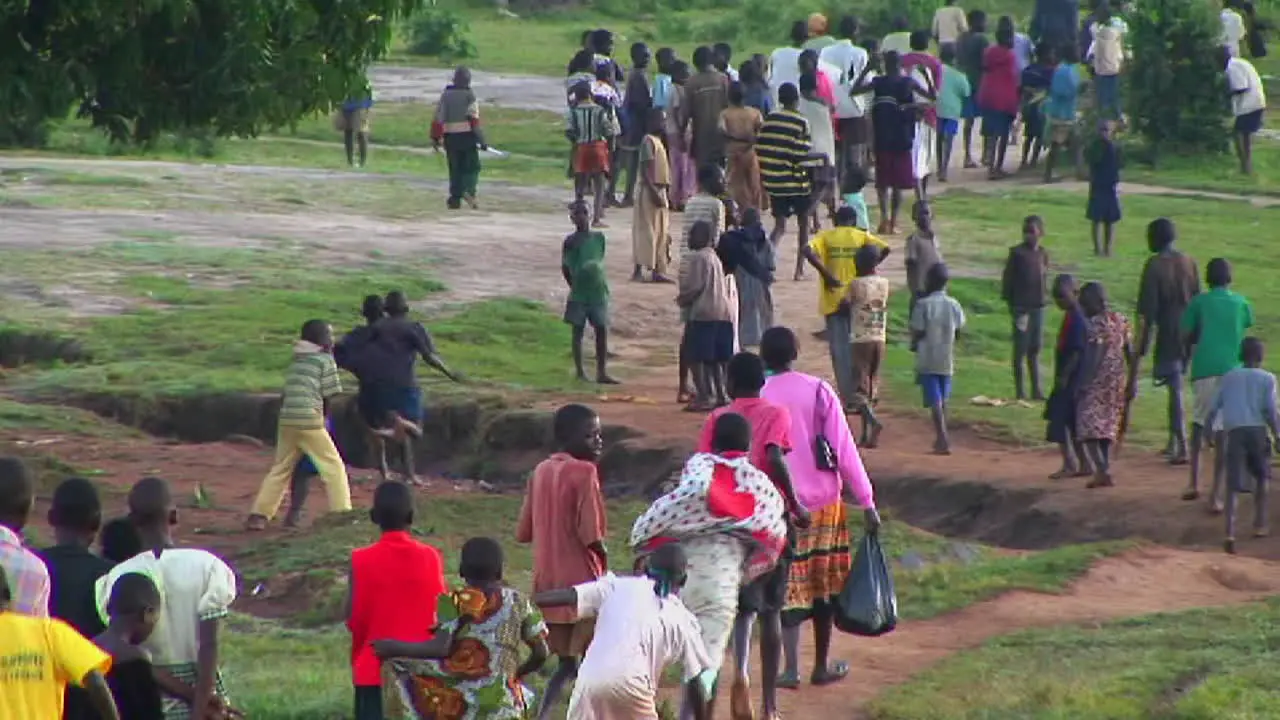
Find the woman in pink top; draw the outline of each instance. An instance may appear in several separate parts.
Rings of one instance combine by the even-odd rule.
[[[1013,50],[1015,34],[1011,23],[1002,18],[996,33],[996,43],[985,50],[983,57],[983,74],[978,94],[977,103],[982,115],[983,163],[989,166],[989,179],[998,179],[1006,175],[1003,168],[1009,135],[1019,109],[1019,80],[1016,55]]]
[[[791,369],[799,353],[796,336],[789,328],[775,327],[764,332],[759,350],[770,375],[761,397],[790,411],[792,450],[787,459],[797,500],[810,511],[811,523],[807,529],[797,529],[783,615],[784,669],[778,687],[796,687],[799,683],[798,650],[800,625],[811,618],[814,622],[815,666],[811,676],[812,685],[825,685],[839,680],[848,673],[848,664],[828,662],[833,622],[832,604],[840,592],[851,566],[850,539],[842,489],[864,509],[864,520],[868,531],[879,527],[880,520],[875,508],[872,484],[856,448],[837,394],[824,380]],[[834,470],[821,470],[815,446],[819,436],[827,438],[834,457]]]

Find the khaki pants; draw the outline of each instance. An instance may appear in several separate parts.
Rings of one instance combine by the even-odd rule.
[[[348,479],[344,463],[330,435],[323,427],[307,428],[279,426],[275,462],[264,479],[261,488],[252,508],[252,513],[270,519],[275,515],[282,501],[296,465],[304,454],[308,456],[317,469],[325,488],[331,512],[344,512],[352,509]]]

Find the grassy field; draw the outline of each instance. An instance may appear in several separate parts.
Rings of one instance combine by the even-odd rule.
[[[224,638],[225,673],[237,704],[258,720],[294,720],[343,717],[349,702],[346,632],[332,627],[343,590],[339,577],[350,549],[373,540],[377,531],[365,519],[356,514],[322,520],[305,536],[260,544],[231,559],[243,576],[245,592],[257,586],[295,582],[301,577],[309,591],[303,613],[294,617],[292,627],[241,616],[233,620]],[[909,553],[927,563],[922,569],[895,571],[901,616],[910,620],[932,617],[1016,589],[1057,592],[1086,570],[1094,560],[1129,547],[1122,543],[1074,546],[1033,554],[1010,554],[975,545],[965,545],[969,562],[961,562],[955,546],[947,540],[889,520],[881,531],[885,548],[896,559]],[[420,508],[417,534],[443,551],[450,580],[455,581],[457,553],[465,539],[478,535],[506,535],[515,525],[521,498],[503,495],[477,495],[464,497],[434,497]],[[638,501],[609,503],[610,546],[614,568],[625,572],[631,563],[625,542],[633,520],[645,506]],[[506,543],[506,578],[513,586],[527,590],[531,583],[531,553],[528,547]]]
[[[1280,697],[1273,678],[1280,654],[1280,599],[1254,605],[1149,616],[1105,624],[1100,627],[1026,632],[994,639],[978,650],[959,654],[902,686],[891,689],[872,703],[869,715],[876,720],[992,720],[999,717],[1032,720],[1064,720],[1075,717],[1096,720],[1257,720],[1274,717]]]

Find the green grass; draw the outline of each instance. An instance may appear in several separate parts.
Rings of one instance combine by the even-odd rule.
[[[1164,215],[1179,225],[1179,247],[1198,261],[1201,271],[1210,258],[1221,255],[1233,261],[1236,289],[1252,301],[1256,316],[1254,332],[1265,340],[1280,340],[1274,333],[1280,324],[1280,291],[1270,280],[1270,269],[1280,258],[1266,229],[1280,214],[1278,209],[1252,207],[1248,203],[1188,197],[1128,196],[1122,199],[1125,218],[1117,227],[1113,258],[1103,259],[1093,257],[1089,226],[1084,217],[1085,195],[1046,190],[984,194],[950,192],[935,199],[942,253],[952,270],[951,294],[965,307],[968,321],[956,351],[957,367],[953,390],[952,416],[960,421],[986,426],[1009,438],[1034,444],[1043,440],[1042,406],[977,407],[968,401],[975,396],[1010,398],[1014,392],[1010,364],[1010,320],[1000,298],[999,278],[1008,247],[1019,243],[1022,218],[1033,213],[1043,217],[1048,232],[1043,242],[1051,257],[1051,275],[1068,271],[1082,281],[1102,281],[1109,292],[1112,306],[1133,318],[1139,275],[1148,252],[1145,237],[1147,221]],[[906,294],[899,292],[891,300],[891,339],[887,363],[887,379],[896,407],[917,408],[919,392],[914,383],[912,358],[907,345]],[[1145,359],[1139,396],[1134,408],[1127,442],[1149,448],[1165,442],[1165,393],[1150,384],[1151,357]],[[1040,360],[1046,393],[1052,377],[1052,348],[1062,316],[1056,308],[1048,309],[1045,318],[1045,349]]]
[[[1280,695],[1274,682],[1276,665],[1280,660],[1280,599],[1254,605],[1147,616],[1086,628],[1040,630],[997,638],[977,650],[956,655],[904,685],[889,690],[871,704],[869,716],[878,720],[991,720],[1009,718],[1032,720],[1060,720],[1083,718],[1094,720],[1251,720],[1275,717]]]
[[[22,403],[0,396],[0,433],[11,433],[18,435],[31,432],[54,433],[82,436],[120,437],[135,434],[127,428],[108,423],[92,413],[67,406]],[[57,450],[55,444],[46,449]]]

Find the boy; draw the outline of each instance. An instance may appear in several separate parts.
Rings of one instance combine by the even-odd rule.
[[[945,0],[944,6],[937,9],[933,17],[932,26],[932,36],[939,44],[940,48],[944,50],[949,47],[954,48],[955,44],[969,28],[964,10],[954,4],[956,0]]]
[[[1192,502],[1199,497],[1198,486],[1201,446],[1208,432],[1215,449],[1210,510],[1215,513],[1222,511],[1222,501],[1219,494],[1225,465],[1224,440],[1221,426],[1209,425],[1209,411],[1222,377],[1240,365],[1239,350],[1247,329],[1253,326],[1253,310],[1248,300],[1230,289],[1232,278],[1231,266],[1225,258],[1214,258],[1206,265],[1205,278],[1209,290],[1192,298],[1183,314],[1180,325],[1186,351],[1191,357],[1191,377],[1194,407],[1190,443],[1190,485],[1181,498]]]
[[[942,261],[938,240],[931,223],[932,213],[927,203],[916,201],[911,209],[916,228],[906,239],[904,260],[908,287],[911,294],[909,300],[909,316],[919,299],[925,295],[925,279],[933,266]]]
[[[633,203],[639,160],[640,145],[647,133],[649,111],[653,106],[653,94],[647,76],[647,71],[652,55],[648,46],[640,41],[632,45],[630,49],[632,68],[628,73],[622,105],[623,120],[622,124],[623,136],[618,144],[622,167],[612,175],[608,198],[610,203],[629,208]],[[616,187],[623,170],[628,174],[622,202],[618,203],[616,199]]]
[[[1252,162],[1252,138],[1262,126],[1266,100],[1264,87],[1257,71],[1250,62],[1242,58],[1232,56],[1227,48],[1223,48],[1223,61],[1234,118],[1233,143],[1243,174],[1251,175],[1253,171]]]
[[[1241,345],[1240,356],[1243,366],[1224,375],[1211,406],[1209,423],[1219,418],[1226,436],[1227,476],[1225,511],[1226,538],[1223,546],[1227,553],[1235,553],[1235,520],[1238,494],[1251,492],[1246,474],[1252,476],[1255,512],[1254,537],[1258,538],[1267,536],[1267,499],[1272,442],[1280,442],[1280,423],[1277,416],[1276,377],[1262,368],[1265,351],[1263,343],[1255,337],[1246,337]]]
[[[685,409],[690,412],[707,412],[716,407],[728,404],[724,389],[723,366],[732,357],[735,332],[728,300],[726,277],[721,263],[713,248],[714,238],[710,222],[698,221],[692,227],[688,235],[690,253],[682,260],[676,302],[687,321],[683,346],[687,362],[693,374],[696,397]]]
[[[51,591],[50,574],[45,564],[38,555],[26,547],[21,533],[28,522],[35,501],[34,484],[27,467],[18,457],[0,458],[0,574],[8,574],[11,592],[9,607],[13,612],[42,617],[48,617]]]
[[[431,639],[436,622],[437,599],[446,589],[442,556],[438,549],[412,538],[411,531],[414,515],[412,490],[402,482],[384,481],[376,488],[369,518],[381,531],[378,542],[352,551],[348,573],[348,588],[344,605],[345,623],[351,634],[351,652],[356,720],[381,720],[383,716],[381,664],[372,648],[372,641],[389,638],[411,642],[424,642]]]
[[[845,207],[836,212],[835,228],[818,234],[802,251],[802,255],[818,272],[822,280],[819,299],[819,310],[826,320],[827,337],[838,391],[846,408],[853,407],[855,391],[851,374],[851,318],[844,291],[849,282],[859,274],[855,260],[858,249],[866,245],[872,245],[880,251],[882,258],[888,256],[890,249],[887,243],[866,232],[855,227],[856,215],[851,208]]]
[[[1080,97],[1081,81],[1077,67],[1078,54],[1073,45],[1067,45],[1051,77],[1048,95],[1043,106],[1047,124],[1046,132],[1049,146],[1046,162],[1044,179],[1046,183],[1054,182],[1056,178],[1053,173],[1059,154],[1065,148],[1072,149],[1077,178],[1083,171],[1083,147],[1077,129],[1078,102]]]
[[[703,425],[696,452],[711,452],[717,420],[726,413],[739,414],[749,422],[751,433],[749,458],[755,467],[769,476],[786,502],[791,521],[801,528],[809,526],[809,514],[796,497],[785,458],[791,449],[790,438],[791,417],[787,409],[759,397],[766,380],[763,362],[753,353],[743,352],[734,356],[728,364],[727,377],[731,405],[715,410]],[[777,711],[777,680],[781,654],[781,613],[785,600],[790,563],[785,553],[774,569],[744,586],[740,592],[732,639],[736,673],[730,692],[733,708],[749,707],[748,664],[752,626],[758,614],[761,621],[761,674],[764,718],[774,717]]]
[[[528,484],[516,531],[516,542],[534,544],[533,592],[538,593],[562,587],[595,581],[605,575],[608,566],[606,549],[607,519],[597,468],[603,449],[600,420],[595,411],[585,405],[571,404],[557,409],[553,422],[557,451],[537,466]],[[550,608],[543,614],[548,626],[547,644],[558,659],[557,670],[549,682],[540,707],[539,719],[547,720],[565,686],[577,676],[579,659],[591,644],[594,622],[580,617],[569,608]]]
[[[955,137],[958,133],[966,105],[971,101],[972,89],[968,78],[965,73],[956,67],[957,50],[954,42],[941,45],[940,58],[942,65],[942,80],[939,88],[936,108],[938,116],[939,165],[938,178],[939,182],[946,182]]]
[[[159,590],[150,578],[140,573],[129,573],[120,577],[113,587],[107,606],[109,624],[93,638],[95,644],[112,658],[112,667],[106,678],[122,718],[129,720],[164,720],[162,699],[149,656],[139,645],[151,637],[159,620],[162,600]],[[64,719],[70,720],[74,717],[94,718],[93,715],[73,716],[68,712]]]
[[[1168,394],[1168,420],[1169,440],[1164,453],[1174,465],[1187,463],[1187,441],[1184,416],[1183,387],[1186,369],[1183,345],[1179,325],[1187,306],[1200,291],[1199,273],[1194,260],[1178,251],[1174,245],[1176,238],[1176,226],[1167,218],[1159,218],[1149,223],[1147,232],[1148,246],[1152,254],[1145,262],[1141,276],[1137,306],[1136,350],[1138,357],[1131,366],[1131,384],[1135,382],[1140,358],[1152,350],[1152,340],[1154,336],[1153,378],[1156,386],[1164,385]]]
[[[302,325],[299,341],[294,345],[294,357],[285,377],[285,384],[280,412],[275,460],[263,482],[245,526],[247,531],[262,531],[275,514],[299,460],[305,454],[319,470],[332,512],[345,512],[351,510],[350,491],[345,465],[332,438],[324,427],[331,399],[341,393],[341,384],[332,354],[332,330],[327,322],[313,318]]]
[[[580,616],[595,616],[598,640],[588,650],[574,688],[567,717],[571,720],[592,720],[598,718],[658,718],[657,691],[665,667],[680,663],[687,702],[697,720],[709,719],[707,702],[718,666],[705,647],[698,622],[677,596],[687,580],[687,558],[678,542],[661,546],[646,561],[643,576],[621,577],[611,575],[567,589],[537,593],[533,601],[543,608],[572,606]]]
[[[563,320],[572,327],[571,343],[577,379],[586,383],[582,347],[586,325],[591,324],[595,335],[596,359],[596,382],[600,384],[618,384],[608,374],[606,368],[608,356],[608,314],[610,293],[604,263],[606,240],[602,233],[590,230],[589,213],[585,202],[578,200],[571,205],[570,216],[576,231],[565,238],[562,248],[562,274],[569,289]]]
[[[1034,167],[1038,162],[1042,150],[1047,118],[1045,112],[1045,107],[1057,65],[1057,54],[1055,48],[1042,42],[1036,49],[1036,60],[1021,71],[1021,82],[1022,102],[1021,113],[1024,125],[1024,135],[1020,168]]]
[[[977,168],[978,164],[972,158],[972,137],[974,122],[979,115],[976,102],[983,74],[983,57],[990,42],[986,32],[987,20],[985,13],[980,10],[972,10],[968,16],[969,31],[961,35],[957,43],[957,66],[966,75],[971,90],[971,94],[962,111],[963,120],[964,168]]]
[[[959,303],[945,292],[950,277],[946,265],[940,262],[930,268],[925,280],[926,295],[918,300],[911,317],[912,340],[916,355],[915,365],[917,384],[921,386],[924,406],[930,410],[936,434],[933,454],[946,455],[951,454],[946,419],[946,408],[951,388],[951,382],[954,371],[954,348],[959,332],[965,325],[965,315]]]
[[[611,173],[609,147],[610,142],[619,132],[615,116],[609,109],[596,104],[593,100],[589,83],[580,83],[571,90],[574,103],[568,111],[566,131],[566,137],[574,146],[573,165],[575,181],[575,202],[582,202],[589,191],[594,196],[592,224],[597,227],[603,227],[606,178]]]
[[[869,448],[876,448],[883,425],[875,416],[874,407],[878,400],[879,371],[884,358],[887,339],[887,314],[890,288],[888,279],[877,274],[877,268],[884,256],[878,247],[864,244],[856,253],[857,276],[850,281],[846,300],[852,311],[852,385],[854,392],[853,409],[862,417],[860,445]]]
[[[1049,257],[1047,251],[1039,244],[1044,232],[1043,221],[1039,216],[1031,215],[1024,219],[1022,231],[1023,241],[1009,250],[1002,277],[1002,297],[1009,311],[1012,322],[1013,368],[1016,398],[1026,400],[1023,369],[1024,361],[1031,387],[1031,400],[1043,400],[1041,389],[1038,356],[1042,345],[1044,309],[1047,303]]]
[[[708,164],[697,167],[697,180],[698,192],[687,203],[683,212],[682,243],[682,255],[690,250],[688,242],[692,227],[699,222],[705,222],[710,224],[713,238],[718,238],[727,229],[728,219],[724,204],[719,197],[725,193],[724,174],[719,165]]]
[[[0,651],[0,666],[5,670],[0,675],[0,718],[54,720],[63,717],[64,691],[69,682],[84,688],[93,706],[102,720],[119,720],[120,716],[103,675],[111,665],[111,658],[61,620],[44,617],[34,617],[11,608],[12,595],[6,573],[0,571],[0,637],[4,638]]]

